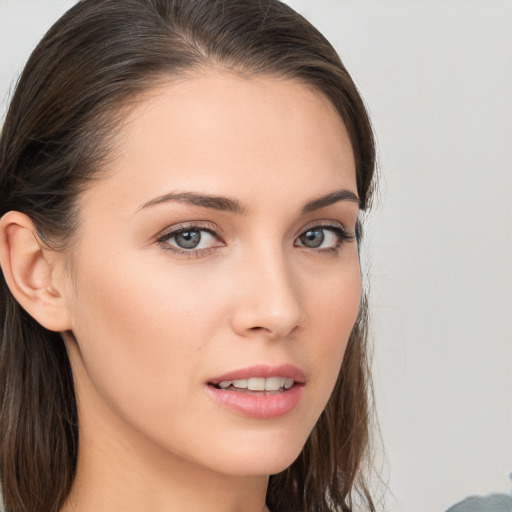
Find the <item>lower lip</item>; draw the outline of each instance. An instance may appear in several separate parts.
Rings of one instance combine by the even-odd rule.
[[[246,417],[261,419],[268,419],[278,417],[290,412],[297,406],[301,398],[304,386],[296,384],[290,389],[277,393],[271,393],[265,394],[261,392],[250,393],[219,389],[212,386],[206,386],[208,394],[216,401],[227,408]]]

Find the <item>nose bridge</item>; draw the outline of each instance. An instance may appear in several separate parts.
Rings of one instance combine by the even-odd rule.
[[[243,273],[240,277],[240,293],[235,315],[237,330],[247,333],[262,333],[269,337],[282,337],[288,335],[304,321],[304,313],[301,298],[299,277],[292,264],[290,256],[280,244],[265,243],[260,245],[257,250],[250,251],[250,255],[244,256]]]

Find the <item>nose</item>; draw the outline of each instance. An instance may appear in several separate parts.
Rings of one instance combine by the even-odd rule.
[[[232,327],[238,335],[246,337],[264,337],[268,339],[279,339],[286,338],[304,324],[306,316],[300,295],[300,281],[299,277],[291,265],[282,254],[275,254],[279,251],[259,253],[244,264],[242,273],[238,277],[238,291],[232,319]]]

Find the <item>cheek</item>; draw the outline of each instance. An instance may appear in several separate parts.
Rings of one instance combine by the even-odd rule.
[[[309,314],[308,319],[313,323],[319,339],[326,340],[323,344],[327,350],[337,349],[343,351],[346,342],[356,320],[361,300],[361,283],[359,267],[356,254],[351,264],[346,266],[340,273],[333,272],[318,286],[312,286],[308,293]],[[318,351],[321,347],[311,347]]]
[[[75,313],[75,335],[78,341],[84,368],[97,391],[114,407],[130,407],[135,404],[154,417],[161,411],[168,411],[172,399],[174,409],[188,407],[185,399],[181,400],[180,389],[187,390],[197,375],[201,353],[220,316],[203,282],[179,271],[170,276],[169,269],[140,263],[135,259],[117,257],[115,265],[105,262],[92,268],[82,267],[77,286],[80,292]]]
[[[307,295],[307,308],[309,327],[308,331],[311,338],[304,343],[305,359],[312,362],[311,386],[319,398],[315,414],[319,416],[331,394],[339,374],[347,343],[358,315],[361,299],[361,283],[357,252],[354,252],[353,256],[340,272],[332,272],[324,280],[320,280],[314,287],[312,282]]]

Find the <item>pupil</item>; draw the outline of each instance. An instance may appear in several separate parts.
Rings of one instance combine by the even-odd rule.
[[[324,236],[323,229],[316,229],[312,230],[308,230],[305,234],[301,236],[301,241],[304,246],[311,248],[316,248],[322,245],[325,237]]]
[[[195,248],[199,244],[201,239],[201,235],[199,231],[195,231],[191,230],[192,231],[184,231],[179,233],[175,235],[175,240],[178,246],[185,249],[191,249]]]

